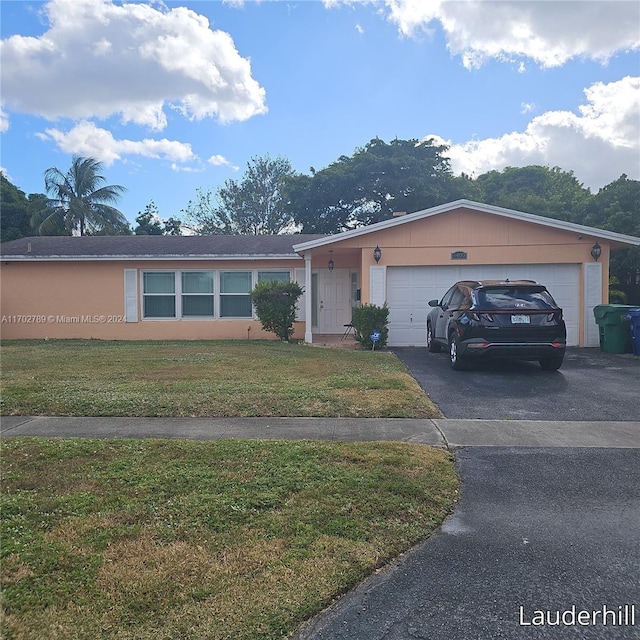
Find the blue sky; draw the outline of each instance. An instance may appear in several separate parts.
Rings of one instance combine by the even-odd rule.
[[[74,152],[103,161],[108,184],[120,184],[129,189],[118,205],[130,221],[153,199],[162,217],[179,216],[198,188],[215,190],[228,178],[240,178],[251,156],[286,156],[298,172],[320,169],[377,136],[385,140],[433,137],[448,144],[453,170],[474,175],[509,166],[540,164],[570,170],[594,192],[623,174],[640,180],[640,3],[615,0],[601,2],[501,0],[260,1],[111,2],[106,0],[1,0],[1,166],[8,178],[26,193],[44,192],[43,171],[52,166],[67,170]]]

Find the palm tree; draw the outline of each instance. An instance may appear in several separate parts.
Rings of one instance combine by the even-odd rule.
[[[103,164],[95,159],[74,155],[71,167],[66,174],[54,167],[47,169],[44,174],[46,191],[53,197],[44,201],[45,206],[37,208],[32,214],[31,226],[41,235],[53,235],[78,233],[82,235],[93,232],[112,234],[126,233],[128,226],[125,216],[109,204],[115,202],[126,189],[118,185],[108,185],[102,186],[106,179],[101,173]]]

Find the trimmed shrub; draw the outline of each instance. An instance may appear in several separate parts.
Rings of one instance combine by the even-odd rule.
[[[382,307],[370,304],[364,304],[359,307],[353,309],[352,322],[354,329],[355,340],[363,346],[370,349],[374,346],[370,337],[371,333],[375,330],[379,331],[381,335],[380,340],[376,343],[376,347],[382,347],[386,346],[388,338],[388,322],[389,310],[386,304]]]
[[[288,342],[293,332],[293,324],[295,320],[296,306],[298,299],[303,293],[302,287],[297,283],[293,282],[273,281],[261,281],[256,285],[251,293],[251,300],[264,330],[274,333],[283,341]]]

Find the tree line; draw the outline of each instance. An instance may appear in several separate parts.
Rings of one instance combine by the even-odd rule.
[[[33,235],[182,235],[182,222],[174,216],[162,221],[153,199],[147,204],[144,211],[139,213],[136,219],[137,226],[131,227],[124,214],[113,206],[127,189],[120,185],[105,185],[106,179],[102,172],[102,163],[92,158],[74,156],[69,170],[65,173],[53,166],[44,172],[45,194],[26,194],[10,182],[4,174],[0,173],[0,203],[1,207],[0,230],[2,242]]]
[[[397,211],[417,211],[462,198],[640,237],[640,182],[623,175],[593,194],[569,171],[541,166],[508,167],[501,171],[491,171],[476,177],[453,175],[446,147],[431,140],[393,140],[389,143],[375,137],[350,156],[342,156],[321,170],[311,168],[308,174],[295,172],[287,158],[266,155],[251,158],[242,177],[228,180],[215,190],[200,188],[177,217],[162,220],[153,199],[136,218],[137,227],[130,226],[123,214],[112,206],[125,189],[118,185],[106,185],[101,164],[92,158],[74,157],[71,168],[65,173],[53,167],[44,172],[46,194],[25,194],[2,175],[0,201],[2,208],[1,227],[2,241],[35,234],[103,234],[178,235],[185,229],[198,234],[222,234],[337,233],[388,219]],[[610,271],[624,289],[640,294],[640,248],[636,247],[613,252]]]

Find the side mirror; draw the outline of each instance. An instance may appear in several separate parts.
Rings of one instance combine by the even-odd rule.
[[[427,304],[431,307],[435,307],[439,306],[439,302],[436,298],[435,300],[430,300]]]

